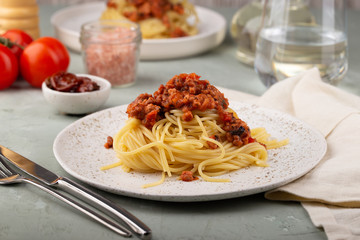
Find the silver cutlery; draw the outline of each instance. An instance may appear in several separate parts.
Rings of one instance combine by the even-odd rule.
[[[129,227],[134,234],[140,238],[146,240],[151,239],[151,229],[133,215],[123,208],[115,204],[109,200],[77,183],[65,177],[61,177],[32,161],[9,149],[0,145],[0,156],[2,156],[11,163],[26,173],[43,183],[49,186],[58,188],[68,192],[68,193],[72,194],[96,208],[104,213],[108,213],[120,219],[122,223]]]
[[[5,185],[9,184],[22,183],[22,182],[29,183],[35,186],[57,198],[63,201],[76,209],[80,211],[109,228],[122,236],[126,237],[130,237],[132,236],[131,232],[116,223],[112,222],[83,205],[81,203],[77,202],[70,198],[47,186],[32,179],[24,177],[15,171],[10,167],[6,164],[1,155],[0,158],[0,184]]]

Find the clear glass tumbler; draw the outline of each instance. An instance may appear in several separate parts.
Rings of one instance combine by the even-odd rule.
[[[305,70],[315,67],[319,69],[323,81],[335,85],[339,83],[345,75],[348,67],[347,58],[348,54],[347,49],[347,16],[346,1],[342,0],[321,0],[317,1],[295,0],[268,0],[265,5],[268,9],[264,17],[258,39],[257,44],[254,67],[262,82],[268,87],[277,82],[284,79],[295,75]]]
[[[255,53],[258,34],[262,17],[263,6],[265,0],[252,0],[238,10],[234,15],[231,22],[230,33],[233,39],[237,45],[236,56],[239,61],[249,66],[253,66],[254,62]]]

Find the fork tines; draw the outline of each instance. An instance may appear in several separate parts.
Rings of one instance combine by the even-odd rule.
[[[4,177],[10,176],[16,174],[14,170],[8,166],[9,165],[5,162],[5,158],[0,152],[0,174]]]

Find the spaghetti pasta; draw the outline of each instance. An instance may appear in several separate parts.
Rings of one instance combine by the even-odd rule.
[[[162,172],[162,178],[158,182],[146,184],[144,187],[156,186],[164,182],[166,176],[179,175],[186,171],[199,176],[206,181],[215,182],[226,182],[231,180],[217,177],[229,172],[250,166],[267,167],[267,149],[280,147],[287,144],[288,140],[277,141],[270,136],[264,128],[255,128],[247,133],[248,126],[238,118],[231,109],[227,108],[226,100],[221,98],[220,92],[211,85],[207,85],[205,80],[200,80],[196,74],[181,74],[171,79],[164,88],[162,85],[159,89],[168,89],[156,92],[152,95],[140,95],[128,108],[129,118],[124,126],[114,137],[113,148],[116,152],[119,162],[102,168],[104,170],[119,166],[126,172],[133,171],[148,173],[155,172]],[[173,98],[167,93],[175,91],[174,83],[178,88],[178,92],[187,93],[187,86],[192,86],[191,91],[195,93],[194,87],[204,86],[201,92],[206,92],[221,102],[226,102],[222,105],[227,109],[219,112],[219,108],[210,108],[203,110],[191,109],[192,119],[183,116],[188,113],[189,105],[185,111],[179,107],[164,111],[162,116],[150,124],[143,120],[150,120],[149,115],[153,116],[154,109],[160,110],[153,106],[152,97],[156,99],[160,93],[168,98]],[[234,126],[238,129],[231,131],[229,137],[229,121],[232,130]],[[166,105],[170,104],[162,99],[161,104]],[[142,105],[143,99],[147,99],[146,104]],[[196,99],[200,99],[201,93],[199,92]],[[140,111],[149,108],[147,113]],[[191,105],[196,105],[196,101],[192,101]]]
[[[198,19],[194,6],[186,0],[108,0],[107,6],[101,17],[102,20],[107,20],[126,19],[139,23],[143,39],[167,38],[189,36],[197,34],[198,30],[196,26]]]

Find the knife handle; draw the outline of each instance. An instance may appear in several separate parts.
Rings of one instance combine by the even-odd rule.
[[[69,192],[75,195],[84,201],[101,211],[105,210],[110,213],[111,213],[117,217],[131,229],[133,233],[134,233],[140,238],[146,240],[150,240],[152,236],[151,229],[141,221],[133,215],[123,208],[119,206],[107,199],[85,187],[65,177],[60,177],[57,182],[58,185]]]
[[[74,200],[47,186],[32,179],[26,178],[22,178],[22,180],[35,186],[46,192],[59,199],[92,218],[102,224],[119,234],[124,237],[130,237],[132,236],[131,232],[126,229],[125,229],[120,225],[106,218],[90,209],[78,202],[74,201]]]

